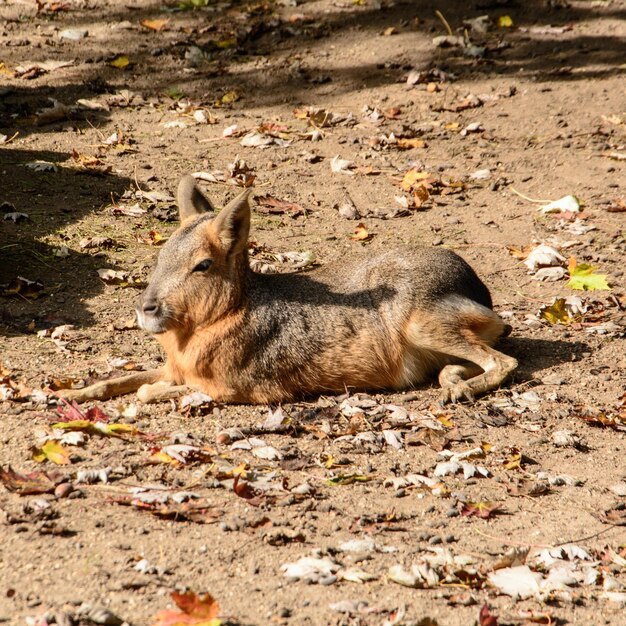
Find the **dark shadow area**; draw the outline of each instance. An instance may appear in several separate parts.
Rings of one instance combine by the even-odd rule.
[[[102,289],[96,270],[104,264],[103,259],[96,259],[89,254],[72,251],[66,256],[58,256],[61,246],[52,246],[41,240],[111,202],[111,194],[121,194],[130,184],[130,180],[116,175],[94,176],[66,167],[57,166],[57,171],[34,171],[24,165],[37,161],[61,164],[71,157],[68,153],[59,152],[0,149],[0,171],[4,183],[0,191],[0,202],[3,206],[0,216],[0,294],[12,289],[18,276],[44,285],[40,295],[34,299],[27,288],[13,295],[0,295],[0,332],[6,334],[30,332],[61,323],[78,323],[88,326],[92,317],[84,307],[84,300]],[[12,212],[27,214],[29,218],[16,221],[4,218]]]
[[[540,372],[564,363],[582,360],[583,353],[590,352],[590,346],[582,341],[547,340],[514,335],[502,341],[497,347],[501,351],[514,357],[518,360],[519,366],[512,376],[515,382],[529,381],[536,380]]]

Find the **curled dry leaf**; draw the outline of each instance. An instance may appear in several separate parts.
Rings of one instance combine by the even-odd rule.
[[[477,517],[483,519],[489,519],[495,515],[503,511],[498,503],[488,502],[469,502],[461,504],[460,512],[462,517]]]
[[[366,227],[363,223],[359,223],[356,227],[354,233],[350,238],[355,241],[366,242],[371,240],[374,234],[369,233]]]
[[[254,199],[257,204],[257,209],[260,213],[269,214],[274,214],[278,215],[287,214],[291,217],[295,217],[307,214],[308,210],[296,203],[283,199],[277,198],[268,194],[263,196],[255,196]]]
[[[572,195],[567,195],[555,201],[539,207],[538,210],[543,213],[577,213],[581,211],[581,205],[577,197]]]
[[[332,173],[338,173],[353,176],[356,174],[352,170],[356,167],[354,162],[346,159],[341,159],[339,155],[337,155],[331,159],[330,165]]]
[[[54,492],[59,477],[49,472],[33,472],[26,474],[18,473],[9,466],[5,469],[0,468],[0,481],[8,491],[17,493],[21,495],[34,495]]]
[[[524,261],[524,265],[531,271],[533,272],[542,267],[550,267],[559,266],[565,263],[566,259],[554,248],[544,244],[542,244],[532,249]]]

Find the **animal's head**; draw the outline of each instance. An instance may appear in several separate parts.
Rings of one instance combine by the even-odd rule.
[[[232,310],[241,300],[248,264],[247,245],[250,223],[249,190],[244,191],[216,215],[214,205],[198,189],[192,176],[185,176],[179,184],[177,198],[181,224],[166,243],[160,252],[157,264],[148,286],[141,296],[136,310],[139,326],[148,332],[158,334],[170,331],[185,335],[204,325],[211,324]]]

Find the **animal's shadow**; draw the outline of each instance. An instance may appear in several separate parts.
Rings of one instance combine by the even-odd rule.
[[[496,348],[514,357],[518,360],[519,365],[513,375],[514,383],[527,382],[538,379],[539,375],[553,367],[564,363],[582,360],[583,353],[591,351],[589,345],[581,341],[576,340],[568,341],[558,339],[554,340],[526,337],[514,334],[500,342]]]

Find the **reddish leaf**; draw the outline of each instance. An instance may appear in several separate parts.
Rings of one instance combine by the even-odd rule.
[[[481,609],[479,615],[479,626],[498,626],[498,622],[497,617],[491,614],[488,604],[484,604]]]
[[[21,495],[31,495],[49,493],[53,492],[55,488],[54,474],[43,472],[34,472],[26,474],[21,474],[14,471],[9,465],[6,470],[0,468],[0,480],[8,491],[19,493]]]
[[[241,479],[240,475],[235,475],[233,482],[233,490],[237,496],[247,500],[247,502],[253,506],[260,506],[263,501],[262,492],[255,488],[248,482]]]
[[[462,505],[461,510],[461,516],[467,516],[465,517],[474,516],[483,519],[489,519],[497,513],[501,512],[500,506],[496,503],[488,502],[467,502]]]

